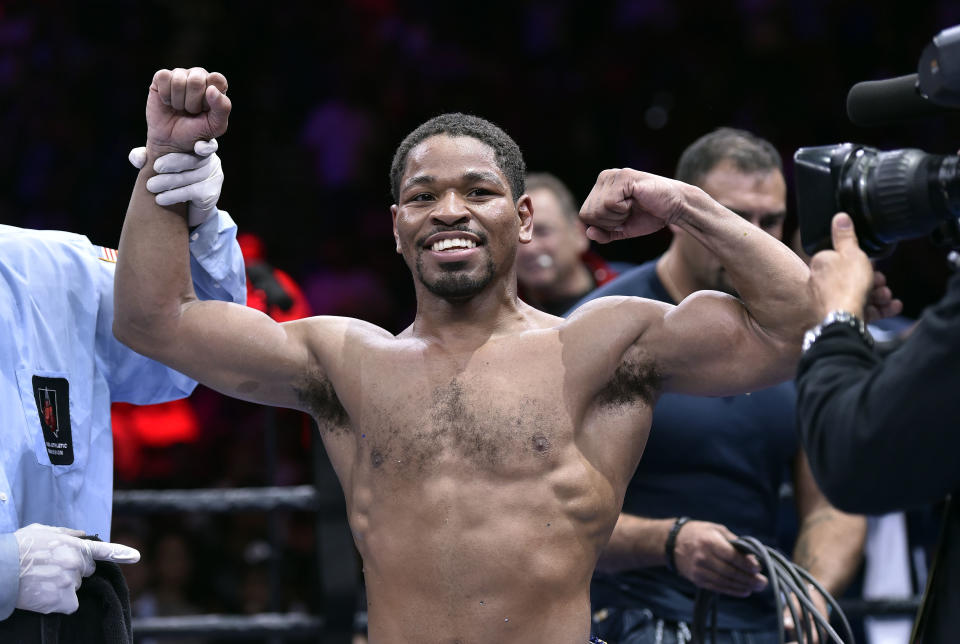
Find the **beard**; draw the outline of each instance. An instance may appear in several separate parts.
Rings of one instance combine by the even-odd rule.
[[[495,272],[495,266],[488,254],[482,272],[478,275],[469,275],[463,272],[465,262],[452,262],[441,265],[440,269],[441,273],[432,279],[428,279],[423,270],[422,254],[418,254],[415,269],[418,278],[431,294],[450,300],[460,300],[469,299],[483,290],[493,279]]]

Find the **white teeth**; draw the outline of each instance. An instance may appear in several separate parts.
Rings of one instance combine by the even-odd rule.
[[[437,241],[431,246],[431,250],[436,251],[441,251],[449,249],[470,249],[476,247],[476,243],[472,240],[461,238],[454,238],[452,239],[446,239]]]

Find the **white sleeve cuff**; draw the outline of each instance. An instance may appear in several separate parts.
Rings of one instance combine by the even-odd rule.
[[[15,535],[11,533],[2,533],[0,537],[0,621],[6,619],[14,610],[19,590],[19,549]]]

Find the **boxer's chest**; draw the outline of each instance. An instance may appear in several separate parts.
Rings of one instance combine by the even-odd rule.
[[[520,347],[504,348],[508,350],[479,352],[467,358],[406,356],[381,367],[366,378],[351,412],[360,436],[361,455],[373,469],[388,468],[418,471],[443,463],[463,465],[488,470],[540,467],[571,442],[575,432],[577,397],[569,391],[568,374],[557,354]]]

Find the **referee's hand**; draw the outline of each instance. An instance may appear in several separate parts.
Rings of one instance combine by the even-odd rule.
[[[82,531],[36,524],[32,524],[18,530],[14,534],[19,548],[19,585],[16,608],[41,613],[74,613],[78,607],[77,591],[84,577],[91,575],[95,569],[95,562],[99,560],[120,563],[136,563],[140,558],[140,553],[135,549],[119,544],[81,539],[86,534]]]

